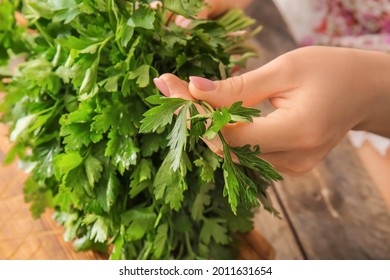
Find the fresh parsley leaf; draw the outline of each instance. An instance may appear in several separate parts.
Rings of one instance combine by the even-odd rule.
[[[154,133],[156,134],[146,134],[142,135],[141,142],[141,152],[143,157],[149,157],[153,155],[153,154],[166,147],[167,145],[167,137],[166,133],[162,133],[158,134]]]
[[[90,155],[86,158],[85,163],[85,170],[88,180],[89,183],[92,189],[94,188],[95,183],[99,181],[103,170],[103,168],[102,164],[98,159],[91,155]]]
[[[105,156],[111,157],[112,162],[118,169],[121,174],[128,170],[131,165],[135,165],[137,163],[137,159],[139,151],[139,149],[136,145],[133,139],[127,136],[123,136],[119,135],[116,131],[111,130],[107,137],[110,139],[107,143],[107,147],[105,151]]]
[[[111,253],[111,259],[205,259],[234,258],[232,236],[240,232],[250,230],[253,215],[250,208],[261,203],[264,208],[275,213],[266,192],[267,182],[279,178],[268,164],[258,160],[259,149],[250,147],[226,147],[226,151],[242,161],[242,166],[218,157],[208,149],[201,139],[219,137],[220,130],[228,123],[249,121],[258,116],[258,111],[252,108],[244,108],[240,102],[216,111],[204,102],[161,97],[151,80],[165,73],[174,73],[184,80],[193,74],[218,79],[226,78],[237,62],[241,64],[254,53],[242,43],[252,32],[245,36],[229,37],[227,33],[245,29],[254,22],[239,10],[229,11],[217,19],[199,19],[195,17],[205,5],[203,0],[164,1],[161,7],[152,10],[148,0],[134,1],[95,0],[45,1],[40,0],[18,1],[2,0],[0,6],[0,89],[6,96],[0,101],[1,121],[9,125],[11,138],[15,143],[4,160],[8,163],[19,158],[32,174],[25,184],[25,199],[30,202],[32,215],[37,218],[47,207],[53,208],[56,221],[64,226],[64,240],[73,242],[75,250],[95,250]],[[172,21],[174,14],[192,19],[191,28],[185,30]],[[23,56],[24,62],[19,64],[15,76],[7,67],[12,59]],[[20,12],[28,21],[28,27],[18,26],[14,16]],[[233,54],[240,54],[240,59],[234,59]]]
[[[179,170],[173,171],[171,165],[172,163],[167,156],[157,172],[153,184],[154,192],[156,199],[164,199],[165,203],[169,205],[171,209],[178,211],[184,198],[183,192],[187,189],[187,186],[182,175]]]
[[[169,139],[168,145],[171,150],[169,154],[168,152],[167,159],[168,161],[172,162],[171,167],[175,172],[179,167],[183,150],[186,148],[187,134],[187,111],[190,105],[188,102],[186,105],[181,108],[179,113],[176,119],[175,124],[173,128],[168,136],[168,141]]]
[[[26,182],[23,191],[25,195],[25,202],[32,202],[30,208],[33,217],[38,218],[44,211],[48,207],[52,207],[53,203],[53,195],[51,191],[44,188],[40,183],[35,181],[30,177]]]
[[[231,117],[229,111],[226,107],[222,107],[222,109],[220,110],[215,110],[212,117],[212,122],[210,126],[204,134],[203,136],[209,139],[210,140],[216,137],[219,131],[227,124],[231,121]]]
[[[55,157],[54,161],[55,163],[54,168],[55,166],[55,173],[57,178],[59,179],[63,175],[67,175],[70,171],[78,166],[82,163],[83,159],[79,153],[80,152],[72,151],[74,152],[69,152],[65,154],[59,154],[59,155]]]
[[[155,12],[149,8],[146,7],[142,5],[137,9],[134,12],[132,16],[128,19],[127,24],[129,26],[135,28],[137,27],[147,29],[153,29],[154,27],[155,16]]]
[[[196,221],[201,220],[204,216],[205,207],[209,206],[211,202],[211,197],[209,193],[209,191],[214,189],[215,185],[211,183],[206,183],[208,184],[201,185],[200,188],[199,192],[196,196],[191,209],[191,215],[192,219]]]
[[[231,158],[230,152],[226,145],[224,147],[224,162],[222,166],[224,170],[223,171],[224,180],[225,184],[224,189],[224,195],[227,195],[229,203],[234,214],[236,214],[237,210],[239,195],[239,191],[240,187],[247,187],[239,181],[239,177],[235,174],[240,172],[234,164]]]
[[[122,233],[122,228],[124,228],[125,227],[121,227],[121,232],[117,238],[115,240],[112,253],[110,257],[110,260],[119,260],[123,258],[123,253],[124,255],[123,249],[125,242],[125,240]]]
[[[145,208],[141,207],[136,207],[126,212],[121,215],[121,220],[123,224],[127,227],[126,232],[126,239],[131,240],[137,240],[143,237],[148,231],[152,229],[156,219],[156,215],[153,210],[153,207],[149,207]]]
[[[90,185],[84,168],[81,165],[71,170],[63,179],[64,186],[72,190],[71,193],[72,198],[72,202],[75,208],[82,209],[86,204],[90,203],[92,197],[94,197],[94,193]]]
[[[96,242],[104,242],[108,236],[109,230],[109,225],[108,227],[109,222],[104,218],[100,216],[97,216],[92,218],[95,219],[95,220],[91,229],[91,234],[90,238]],[[87,219],[85,219],[84,222],[88,223],[91,222]]]
[[[263,176],[267,180],[281,180],[282,178],[269,163],[257,157],[260,153],[258,146],[255,146],[254,151],[251,150],[249,145],[245,145],[244,147],[234,148],[229,146],[224,139],[221,133],[219,133],[223,145],[224,153],[224,161],[223,165],[224,169],[224,178],[225,182],[224,195],[227,195],[233,212],[236,213],[239,200],[246,208],[258,207],[261,206],[257,196],[262,195],[257,184],[246,174],[245,170],[243,170],[233,162],[231,154],[235,154],[239,160],[240,164],[257,172]]]
[[[192,0],[165,0],[164,3],[164,7],[170,10],[175,13],[182,15],[185,17],[189,18],[194,17],[198,14],[201,8],[202,1]]]
[[[260,111],[254,108],[243,107],[242,105],[242,101],[238,101],[238,102],[233,103],[228,109],[232,121],[237,122],[253,122],[253,117],[259,117],[260,115]]]
[[[96,193],[97,193],[95,202],[97,206],[95,207],[95,211],[98,212],[102,210],[105,212],[110,212],[116,206],[117,200],[120,190],[120,181],[117,176],[115,172],[107,168],[105,168],[103,172],[103,179],[101,179],[96,187]]]
[[[189,150],[193,150],[198,142],[201,136],[205,133],[206,129],[206,126],[204,122],[207,118],[203,119],[199,117],[193,117],[195,116],[199,116],[199,112],[196,107],[194,103],[190,104],[189,113],[191,117],[190,121]]]
[[[160,225],[159,226],[157,229],[157,233],[155,238],[154,247],[154,258],[159,259],[160,259],[166,249],[167,245],[168,235],[168,225],[169,224],[165,223]]]
[[[130,190],[129,194],[131,198],[137,197],[136,196],[149,187],[152,186],[152,179],[153,179],[156,172],[152,160],[142,159],[138,165],[135,168],[131,176],[130,189]]]
[[[182,106],[189,102],[189,101],[179,98],[169,98],[159,97],[158,100],[154,97],[146,99],[146,101],[150,101],[155,103],[158,102],[159,105],[154,107],[147,111],[144,115],[145,118],[141,121],[142,124],[140,128],[140,133],[145,133],[154,132],[158,129],[166,126],[171,123],[176,110]]]
[[[70,211],[70,209],[72,205],[72,198],[71,189],[67,187],[66,187],[62,184],[61,186],[60,184],[59,190],[55,197],[54,198],[54,204],[59,206],[57,207],[59,207],[61,211],[66,212]]]
[[[221,244],[227,244],[229,240],[227,233],[226,225],[224,224],[224,220],[220,219],[206,219],[205,221],[204,219],[204,224],[200,233],[200,238],[203,242],[207,244],[210,243],[210,239],[213,238],[216,243]]]
[[[130,187],[133,188],[138,184],[147,180],[152,179],[154,174],[155,174],[155,168],[152,161],[147,159],[142,159],[139,163],[135,168],[131,176],[131,182]]]
[[[214,174],[218,167],[219,168],[221,164],[219,163],[221,162],[220,158],[213,153],[208,149],[205,149],[202,154],[202,156],[198,159],[194,161],[195,165],[200,168],[200,175],[201,179],[205,182],[213,182],[215,181]]]
[[[273,181],[278,181],[283,179],[281,175],[275,170],[271,164],[264,160],[258,157],[260,154],[260,149],[258,145],[251,149],[250,145],[246,145],[242,147],[229,147],[230,151],[234,153],[237,157],[241,165],[245,166],[258,172],[258,173],[263,175],[262,177],[269,182]]]

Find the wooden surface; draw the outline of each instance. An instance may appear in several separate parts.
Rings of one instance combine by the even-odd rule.
[[[282,212],[282,219],[277,219],[265,212],[258,212],[255,218],[255,225],[264,237],[256,235],[245,236],[243,259],[264,258],[289,259],[390,259],[390,215],[381,197],[349,142],[345,139],[313,171],[303,177],[295,178],[286,176],[283,182],[273,185],[271,189],[271,196],[276,208]],[[103,259],[107,257],[92,252],[82,253],[74,253],[71,244],[63,241],[63,229],[52,221],[50,212],[46,212],[38,221],[31,217],[28,207],[23,198],[22,185],[25,175],[14,165],[8,167],[0,166],[0,259]],[[259,24],[264,25],[264,30],[258,34],[256,39],[259,45],[261,55],[260,59],[252,61],[249,67],[257,67],[278,56],[297,47],[285,23],[271,0],[255,0],[248,10],[248,14],[257,19]],[[9,146],[5,136],[7,132],[4,126],[0,126],[0,162]],[[262,244],[260,252],[250,250],[253,244]]]
[[[259,212],[256,216],[255,225],[274,248],[276,253],[276,259],[390,259],[390,213],[384,202],[383,198],[364,168],[355,150],[347,139],[343,140],[313,171],[302,177],[294,177],[284,176],[285,180],[272,186],[271,194],[276,207],[282,211],[283,219],[278,221],[265,212]],[[261,62],[257,61],[252,67],[258,67],[279,55],[298,47],[283,20],[271,0],[254,1],[248,12],[265,28],[257,37],[262,55]]]
[[[39,220],[33,219],[29,210],[29,205],[25,203],[22,188],[26,175],[14,164],[7,166],[0,164],[0,259],[59,259],[63,260],[70,259],[104,259],[106,256],[88,252],[76,253],[73,249],[71,243],[64,242],[63,237],[64,232],[62,227],[57,225],[51,218],[51,211],[46,211]],[[7,140],[7,129],[4,125],[0,124],[0,161],[2,162],[5,154],[11,145]]]

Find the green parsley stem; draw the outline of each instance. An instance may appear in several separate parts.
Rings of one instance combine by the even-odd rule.
[[[208,113],[212,114],[214,113],[214,109],[211,105],[204,101],[200,100],[199,99],[198,104],[201,105],[204,110]]]
[[[52,41],[52,39],[49,34],[48,35],[44,28],[42,28],[41,24],[37,21],[35,21],[35,25],[39,31],[40,35],[41,33],[42,35],[46,41],[50,46],[53,46]]]
[[[185,232],[185,239],[186,245],[190,258],[192,259],[197,255],[193,252],[192,248],[189,235],[188,232]]]

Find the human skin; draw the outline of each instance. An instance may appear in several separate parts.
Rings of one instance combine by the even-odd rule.
[[[191,77],[188,83],[171,74],[165,74],[154,80],[156,85],[165,96],[204,100],[216,108],[228,106],[237,101],[241,100],[245,106],[254,106],[268,99],[276,110],[266,116],[255,118],[253,123],[239,123],[226,125],[222,131],[225,139],[232,146],[242,146],[246,144],[259,145],[262,152],[261,157],[273,164],[278,171],[292,175],[301,175],[312,169],[346,134],[350,130],[363,130],[390,137],[390,55],[379,52],[343,48],[312,46],[294,50],[282,55],[258,69],[221,81],[212,81],[197,77]],[[217,140],[209,141],[205,143],[218,155],[222,155],[222,144]]]

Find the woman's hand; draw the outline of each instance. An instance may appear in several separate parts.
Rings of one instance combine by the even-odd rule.
[[[191,77],[189,85],[172,74],[164,74],[155,83],[165,95],[185,98],[205,100],[214,107],[229,106],[236,101],[241,100],[245,106],[254,106],[267,99],[276,109],[267,116],[254,119],[254,123],[242,123],[227,125],[222,131],[225,138],[231,146],[242,146],[246,144],[259,145],[262,151],[261,157],[270,162],[281,172],[294,175],[300,175],[310,170],[352,129],[364,130],[390,137],[390,55],[378,52],[328,47],[305,47],[285,54],[256,70],[226,80],[213,82],[200,77]],[[222,148],[221,143],[215,140],[207,143],[214,152],[221,155]]]

